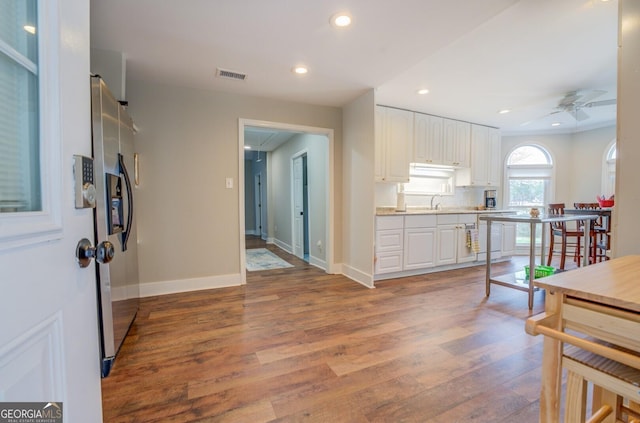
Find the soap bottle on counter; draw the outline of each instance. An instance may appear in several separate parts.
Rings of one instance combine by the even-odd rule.
[[[406,211],[406,206],[404,189],[404,185],[400,183],[398,184],[397,185],[397,200],[396,211],[402,212]]]

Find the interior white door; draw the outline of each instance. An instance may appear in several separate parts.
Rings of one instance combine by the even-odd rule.
[[[304,258],[304,213],[303,190],[303,156],[298,156],[293,159],[293,179],[292,177],[293,193],[293,245],[294,255],[300,258]]]
[[[255,218],[255,235],[262,237],[263,230],[262,229],[262,180],[261,173],[258,173],[254,178]]]
[[[95,268],[93,263],[81,270],[75,258],[76,245],[81,238],[93,239],[93,217],[91,209],[76,210],[74,205],[73,154],[91,156],[90,121],[89,44],[78,40],[89,40],[89,2],[78,0],[52,0],[38,3],[38,30],[41,52],[46,52],[38,64],[40,97],[40,170],[42,210],[33,212],[0,213],[0,355],[0,402],[51,402],[62,403],[64,421],[102,421]],[[58,28],[64,28],[64,33],[74,35],[64,38]],[[19,109],[8,101],[3,105]],[[31,174],[38,175],[37,164]]]

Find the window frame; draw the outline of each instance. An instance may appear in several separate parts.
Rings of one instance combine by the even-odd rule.
[[[617,145],[615,137],[608,145],[604,152],[603,157],[602,170],[601,193],[607,197],[615,194],[616,161],[617,159]],[[615,155],[615,157],[611,157]]]
[[[39,147],[40,155],[41,211],[0,213],[0,251],[12,249],[62,238],[63,231],[62,218],[62,142],[60,122],[59,88],[60,84],[59,65],[59,17],[58,12],[59,0],[37,0],[38,67],[39,99]]]
[[[548,148],[540,143],[532,142],[525,142],[517,145],[512,148],[505,157],[504,164],[504,187],[503,191],[504,199],[504,203],[507,208],[513,207],[509,205],[510,191],[510,180],[513,179],[517,180],[538,179],[545,181],[545,189],[543,201],[542,212],[546,209],[546,205],[554,198],[555,188],[555,161],[553,156]],[[513,165],[508,164],[510,158],[513,153],[523,147],[533,147],[539,149],[547,160],[547,164],[535,164]],[[524,253],[529,251],[529,241],[526,243],[517,243],[516,246],[518,253]],[[512,176],[513,173],[521,172],[525,174],[528,169],[531,173],[540,172],[540,177],[522,175]],[[540,238],[541,233],[539,229],[536,232],[536,239]]]

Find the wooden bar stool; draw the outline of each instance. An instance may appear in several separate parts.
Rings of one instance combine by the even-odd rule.
[[[580,268],[580,259],[581,255],[580,250],[583,231],[577,226],[575,230],[567,228],[566,222],[550,222],[550,233],[549,250],[547,262],[548,267],[551,264],[553,253],[560,253],[560,269],[564,270],[568,247],[574,248],[573,255],[574,260]],[[550,203],[548,209],[548,216],[560,216],[564,215],[565,203]],[[560,251],[555,251],[555,237],[561,237],[561,242]]]
[[[580,220],[579,229],[583,230],[585,224],[592,224],[589,231],[590,237],[590,263],[595,263],[598,255],[598,243],[602,243],[603,240],[602,235],[604,233],[603,220],[602,216],[598,217],[593,223],[581,221]],[[574,203],[574,208],[582,210],[596,210],[600,209],[599,203],[595,202],[596,203]]]

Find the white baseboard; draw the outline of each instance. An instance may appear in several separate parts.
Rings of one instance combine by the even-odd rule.
[[[198,278],[176,280],[140,283],[140,297],[144,297],[194,291],[201,290],[219,288],[234,286],[238,286],[242,284],[241,274],[224,275]]]
[[[375,288],[374,284],[373,275],[368,274],[361,271],[350,266],[345,264],[341,264],[341,269],[340,273],[349,278],[369,288]]]
[[[249,229],[251,230],[245,230],[245,235],[252,235],[256,236],[260,235],[260,233],[259,231],[254,229]]]
[[[282,249],[288,253],[291,254],[293,254],[293,250],[292,246],[278,239],[274,239],[273,242],[276,246]]]
[[[310,264],[323,270],[327,271],[327,265],[326,261],[310,255],[309,258],[309,264]]]

